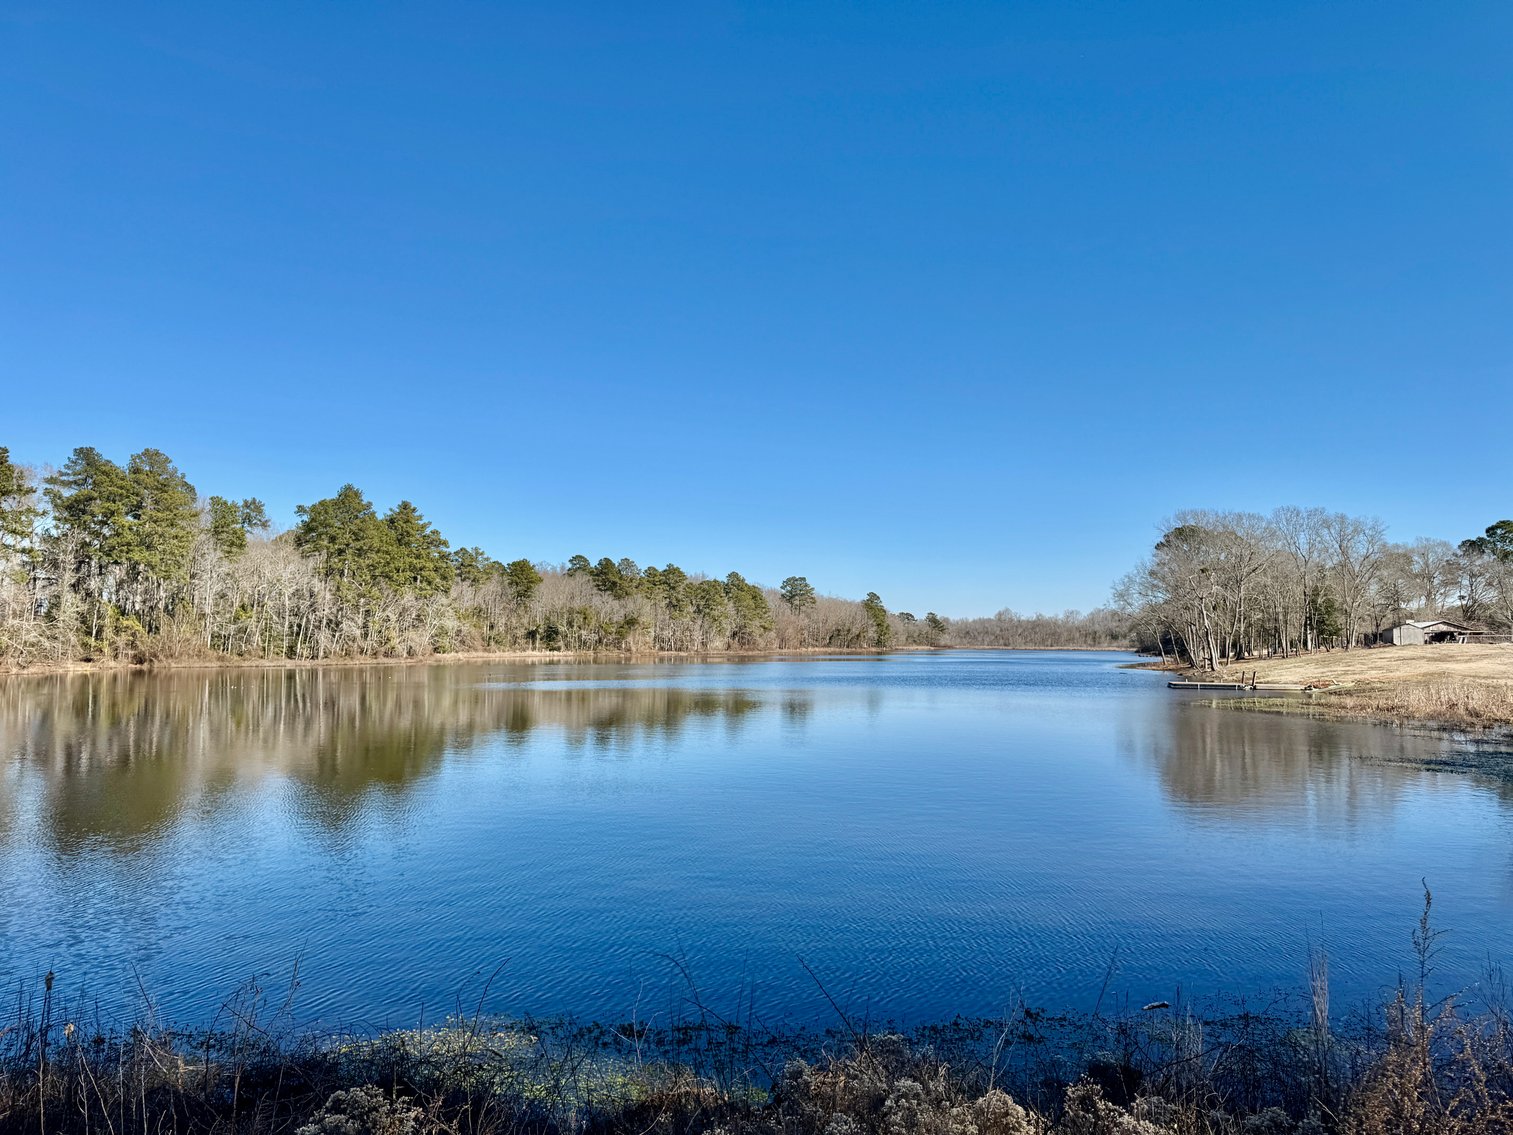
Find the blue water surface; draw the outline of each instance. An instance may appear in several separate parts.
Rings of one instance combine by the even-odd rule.
[[[203,1023],[246,981],[283,991],[297,970],[299,1018],[333,1027],[409,1026],[460,1010],[668,1021],[701,1003],[740,1020],[809,1024],[833,1022],[832,999],[851,1013],[915,1023],[998,1012],[1019,1001],[1060,1010],[1228,991],[1261,999],[1305,984],[1310,949],[1327,948],[1335,1006],[1372,1002],[1412,965],[1410,939],[1428,880],[1444,936],[1435,980],[1474,992],[1513,929],[1513,786],[1497,777],[1423,769],[1417,762],[1452,750],[1455,740],[1386,727],[1221,709],[1166,689],[1164,675],[1124,668],[1125,654],[952,652],[700,662],[452,664],[13,678],[0,685],[0,978],[23,990],[52,969],[64,994],[115,1020],[140,1014],[147,995],[166,1019]]]

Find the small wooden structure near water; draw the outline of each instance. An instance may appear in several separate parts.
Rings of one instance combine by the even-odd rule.
[[[1244,690],[1253,690],[1258,688],[1256,683],[1257,675],[1253,670],[1247,678],[1246,672],[1242,671],[1238,682],[1225,680],[1212,681],[1198,680],[1173,680],[1168,682],[1168,688],[1179,689]]]
[[[1211,681],[1186,679],[1172,680],[1168,682],[1168,688],[1190,690],[1266,691],[1275,692],[1305,692],[1309,687],[1297,684],[1273,683],[1259,684],[1257,672],[1253,671],[1248,675],[1242,670],[1239,681],[1217,680]]]

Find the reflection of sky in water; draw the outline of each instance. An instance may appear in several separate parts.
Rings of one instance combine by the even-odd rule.
[[[851,1006],[914,1020],[995,1011],[1021,990],[1033,1003],[1088,1008],[1117,949],[1116,990],[1138,1000],[1223,988],[1244,992],[1301,984],[1308,941],[1328,943],[1337,1005],[1372,995],[1403,966],[1424,877],[1449,935],[1439,966],[1446,982],[1472,982],[1513,925],[1508,783],[1394,764],[1445,750],[1448,741],[1391,729],[1207,708],[1166,690],[1160,675],[1118,669],[1114,656],[949,653],[827,659],[605,664],[550,663],[97,675],[14,680],[0,688],[0,976],[15,982],[55,968],[66,990],[86,988],[108,1008],[130,1002],[138,974],[171,1016],[202,1017],[253,973],[277,986],[299,960],[303,1013],[334,1023],[404,1023],[445,1014],[503,960],[492,1008],[610,1016],[675,1011],[679,990],[666,954],[685,959],[707,999],[730,1006],[744,989],[767,1016],[823,1021],[828,1011],[799,957]]]

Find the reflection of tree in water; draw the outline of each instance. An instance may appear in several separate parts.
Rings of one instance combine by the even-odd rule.
[[[1273,810],[1308,808],[1322,816],[1350,821],[1392,810],[1410,787],[1430,774],[1434,762],[1448,758],[1456,747],[1451,739],[1361,723],[1322,720],[1308,715],[1205,706],[1174,697],[1149,713],[1125,723],[1120,742],[1126,752],[1154,764],[1167,797],[1178,804],[1232,809],[1258,816]],[[1513,803],[1513,787],[1503,778],[1472,775],[1479,787],[1494,789],[1503,800]]]
[[[747,691],[687,689],[672,687],[612,686],[576,687],[570,682],[556,687],[499,691],[512,699],[513,724],[509,739],[516,744],[528,742],[530,733],[547,726],[562,730],[570,747],[604,752],[627,751],[637,742],[650,738],[670,741],[680,736],[691,719],[722,720],[735,730],[750,713],[769,704]]]
[[[0,839],[23,823],[22,809],[35,810],[39,825],[59,851],[74,853],[99,840],[126,850],[164,832],[186,808],[211,814],[234,792],[268,775],[284,776],[301,787],[300,814],[327,829],[355,821],[377,793],[398,799],[439,768],[448,753],[475,747],[488,737],[503,736],[512,748],[524,747],[539,730],[556,729],[579,751],[621,752],[639,740],[674,739],[690,719],[721,719],[733,727],[768,703],[742,691],[552,683],[550,688],[502,688],[485,684],[473,668],[438,666],[231,670],[53,676],[0,683],[0,749],[7,786],[19,788],[20,778],[37,778],[30,803],[19,789],[0,799]]]
[[[807,694],[796,692],[785,693],[782,703],[782,712],[785,723],[791,726],[801,726],[807,723],[813,710],[813,699]]]

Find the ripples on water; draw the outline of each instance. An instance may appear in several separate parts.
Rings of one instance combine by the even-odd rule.
[[[410,1024],[474,1004],[495,967],[489,1009],[666,1018],[687,1001],[686,968],[704,1000],[730,1013],[741,1003],[770,1020],[823,1022],[831,1011],[803,963],[851,1010],[918,1021],[998,1011],[1018,996],[1052,1007],[1090,1008],[1116,955],[1112,994],[1140,1002],[1185,991],[1259,992],[1302,984],[1309,941],[1329,946],[1336,1004],[1375,996],[1404,967],[1425,877],[1449,935],[1439,966],[1445,982],[1469,984],[1500,954],[1513,920],[1509,784],[1403,765],[1450,742],[1386,728],[1211,709],[1165,690],[1163,676],[1118,668],[1123,655],[954,653],[845,658],[608,665],[556,663],[109,674],[12,679],[0,687],[0,975],[22,985],[51,967],[64,989],[96,998],[108,1014],[132,1011],[139,980],[173,1020],[201,1020],[252,975],[277,988],[299,964],[301,1015],[331,1024]]]

